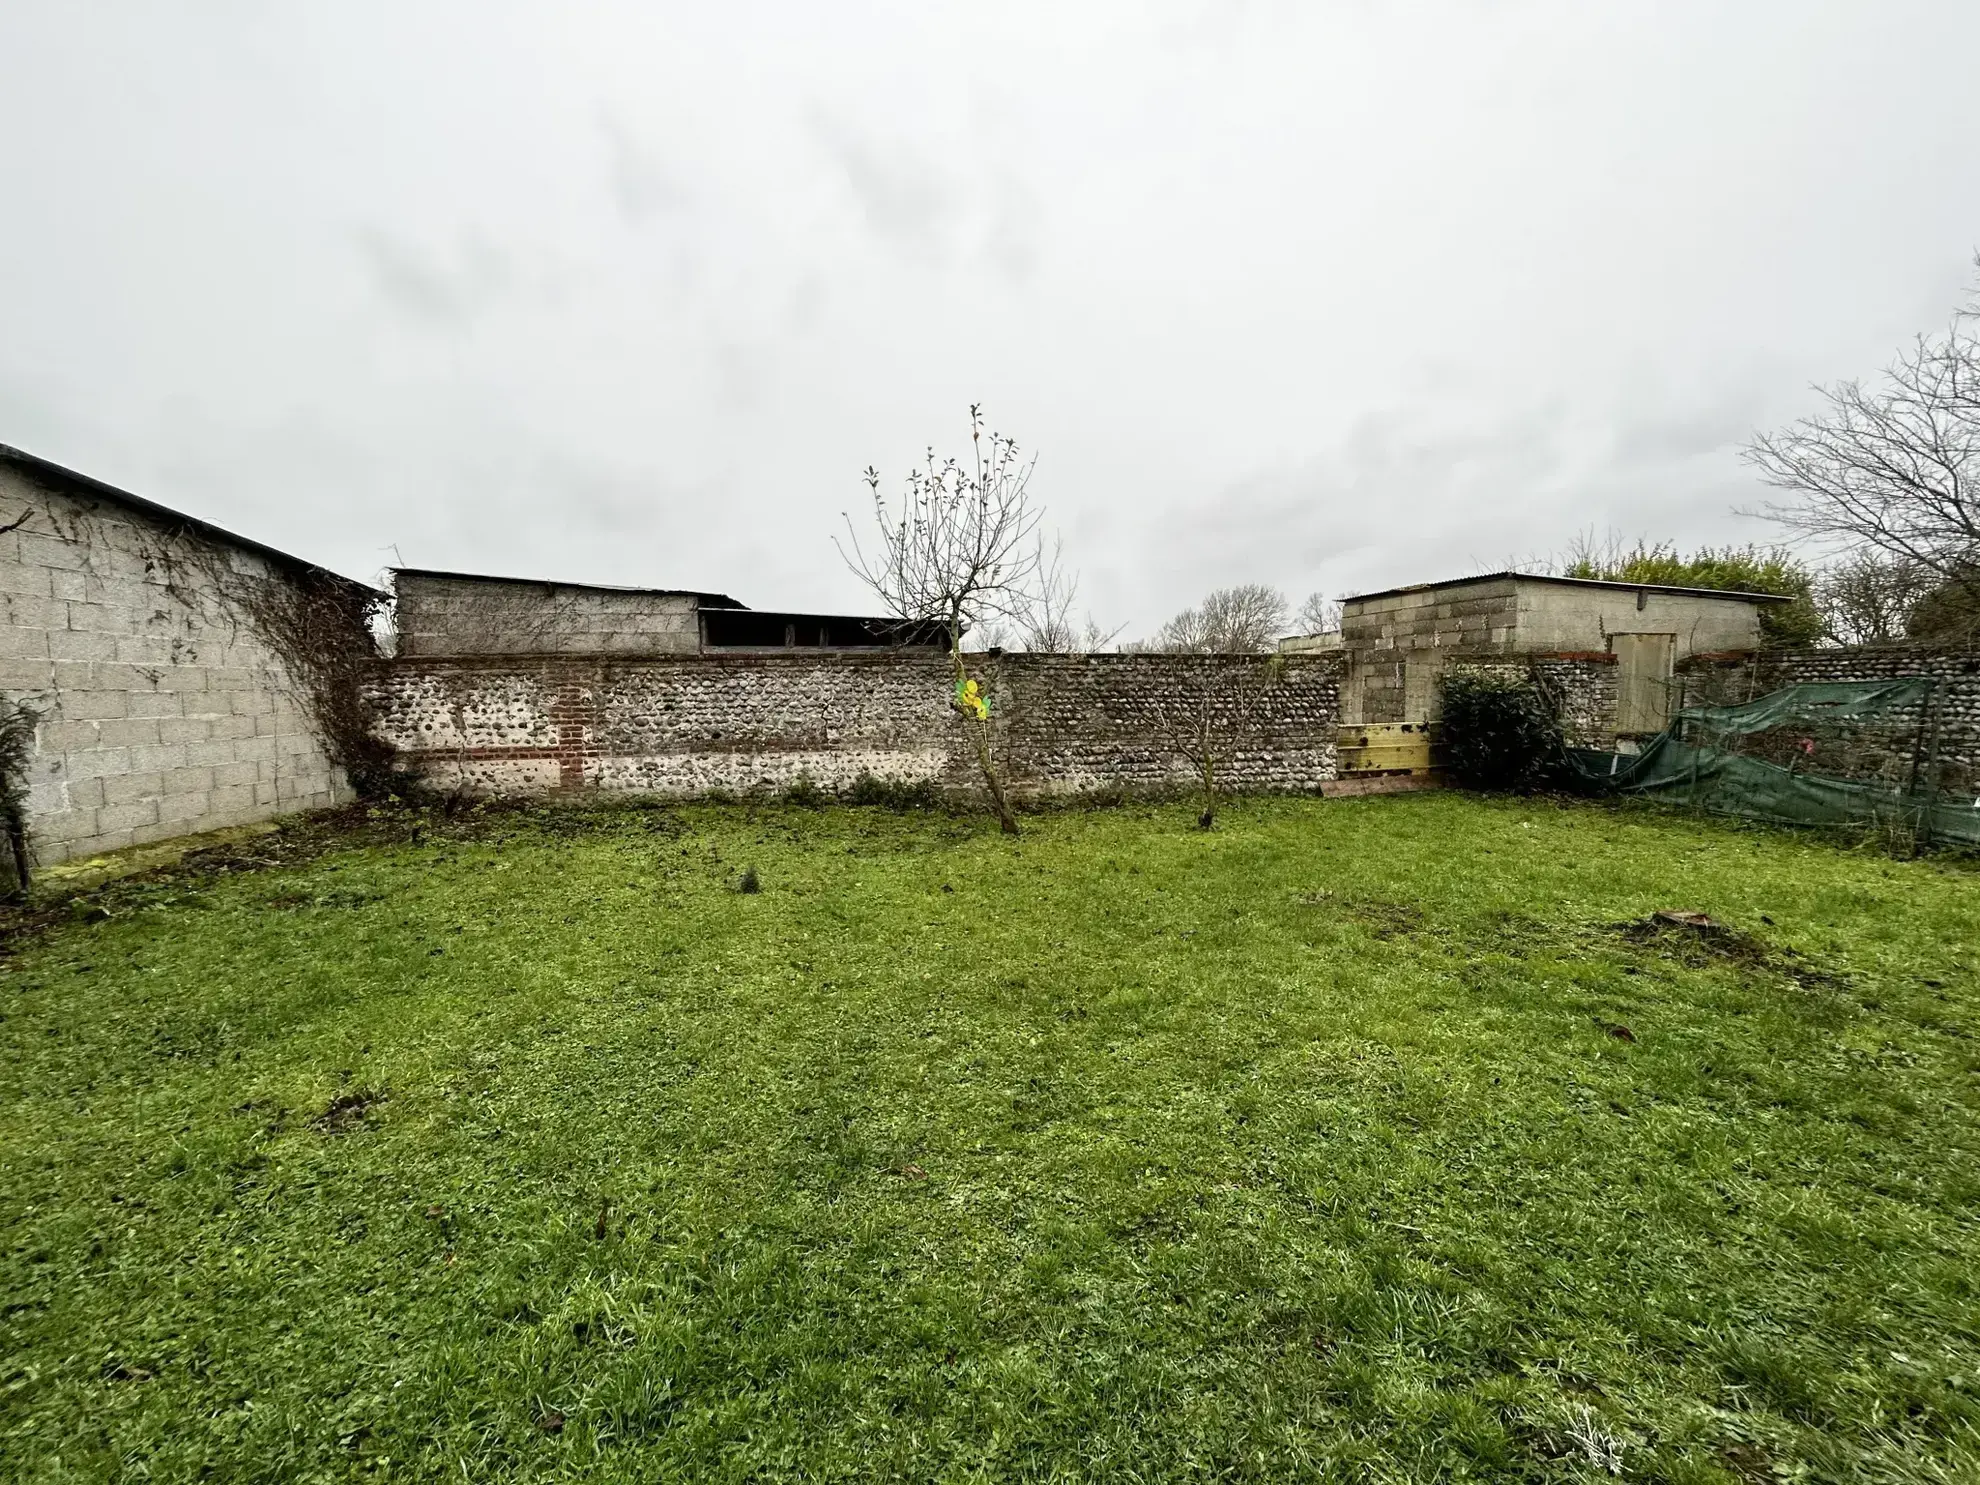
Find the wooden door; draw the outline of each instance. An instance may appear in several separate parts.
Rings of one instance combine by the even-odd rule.
[[[1661,633],[1611,634],[1611,650],[1617,657],[1617,733],[1625,735],[1652,734],[1662,730],[1670,719],[1676,635]]]

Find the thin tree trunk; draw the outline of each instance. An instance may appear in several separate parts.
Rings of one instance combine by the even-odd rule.
[[[991,746],[991,722],[965,714],[958,699],[954,704],[972,738],[981,771],[985,780],[1002,833],[1015,836],[1021,833],[1018,822],[1008,803],[1002,782],[995,767]],[[951,629],[952,655],[959,691],[969,680],[956,632]]]
[[[976,738],[979,761],[989,789],[1002,833],[1014,836],[1020,834],[1020,827],[1007,801],[1002,782],[995,769],[990,750],[989,726],[987,722],[976,723]]]
[[[25,832],[22,822],[17,816],[9,816],[4,823],[16,878],[16,893],[24,901],[28,898],[30,887],[30,869]]]

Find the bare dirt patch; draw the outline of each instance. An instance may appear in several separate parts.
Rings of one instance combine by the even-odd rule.
[[[1777,945],[1698,912],[1670,909],[1657,911],[1646,918],[1608,925],[1610,930],[1631,944],[1696,969],[1718,964],[1732,964],[1783,975],[1807,989],[1839,990],[1846,987],[1842,978],[1811,961],[1797,949]]]
[[[364,1127],[372,1110],[389,1096],[384,1090],[358,1089],[339,1094],[331,1099],[325,1109],[311,1121],[314,1127],[326,1134],[343,1134]]]
[[[1411,905],[1382,899],[1354,897],[1327,891],[1304,894],[1299,900],[1302,906],[1330,908],[1360,920],[1370,928],[1371,936],[1379,940],[1387,940],[1418,931],[1425,925],[1426,918],[1421,909]]]

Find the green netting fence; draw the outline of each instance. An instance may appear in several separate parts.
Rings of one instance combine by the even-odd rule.
[[[1667,729],[1634,754],[1571,749],[1570,779],[1590,793],[1646,796],[1708,812],[1790,824],[1878,828],[1907,833],[1915,842],[1980,848],[1980,789],[1963,769],[1946,767],[1940,755],[1941,683],[1931,676],[1871,682],[1811,683],[1791,686],[1738,705],[1689,707],[1677,713]]]

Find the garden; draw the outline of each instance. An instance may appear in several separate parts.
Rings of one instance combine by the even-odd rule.
[[[10,1480],[1669,1480],[1969,1480],[1980,1474],[1980,901],[1972,868],[1640,808],[1432,792],[1350,800],[1240,799],[1206,832],[1181,805],[1035,813],[1019,837],[941,810],[785,803],[376,811],[289,826],[22,916],[0,961],[0,1476]]]

